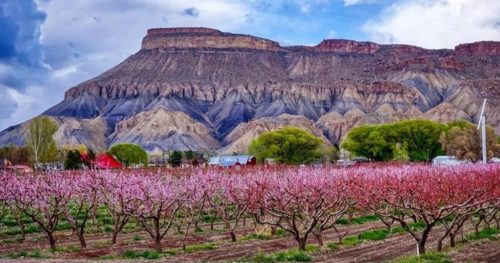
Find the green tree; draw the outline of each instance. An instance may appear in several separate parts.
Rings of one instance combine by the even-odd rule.
[[[337,147],[333,145],[334,146],[326,146],[326,144],[323,148],[323,162],[330,162],[330,163],[334,162],[338,160],[340,156],[339,151]]]
[[[444,151],[449,155],[453,155],[462,160],[477,161],[482,159],[482,145],[481,136],[475,125],[469,122],[463,121],[456,121],[448,124],[446,128],[442,133],[440,137],[440,141],[443,146]],[[496,151],[495,133],[492,127],[487,126],[487,155],[488,159],[494,156]]]
[[[33,159],[35,164],[54,161],[57,157],[57,149],[56,144],[53,138],[54,133],[56,132],[58,128],[57,124],[47,117],[43,116],[42,117],[38,117],[30,121],[26,135],[25,139],[30,155]]]
[[[357,156],[363,156],[376,161],[385,161],[395,159],[407,158],[412,161],[428,161],[438,155],[442,154],[442,147],[439,139],[441,132],[445,129],[444,125],[432,121],[424,120],[407,120],[390,124],[374,125],[366,125],[355,128],[351,130],[342,144],[342,147]]]
[[[399,143],[397,143],[393,145],[392,150],[393,160],[397,161],[401,161],[404,162],[409,160],[409,157],[406,145]]]
[[[29,163],[29,155],[30,155],[27,147],[18,147],[14,145],[11,144],[0,148],[0,160],[2,160],[6,159],[10,161],[14,164],[25,164]]]
[[[121,163],[127,167],[133,164],[143,164],[146,168],[148,164],[148,157],[146,151],[138,145],[134,144],[127,144],[117,144],[112,146],[108,151],[109,153],[114,155]]]
[[[169,164],[173,167],[177,167],[181,165],[182,161],[182,152],[180,151],[173,151],[170,155],[168,161]]]
[[[357,127],[351,130],[342,144],[342,147],[356,156],[361,156],[376,161],[383,161],[392,159],[392,154],[393,152],[391,148],[392,144],[387,140],[391,138],[389,137],[387,131],[390,127],[386,125],[368,125]]]
[[[69,150],[66,155],[66,158],[64,164],[65,169],[72,170],[76,170],[80,169],[83,163],[80,153],[78,150]]]
[[[445,130],[446,126],[429,120],[422,120],[418,119],[416,120],[409,120],[397,122],[392,125],[393,134],[396,134],[397,138],[393,143],[401,143],[406,145],[410,160],[415,161],[429,161],[435,157],[443,154],[442,146],[440,142],[440,133]]]
[[[195,152],[191,150],[187,150],[189,151],[185,151],[184,154],[185,158],[189,160],[192,160],[194,158],[195,154]]]
[[[323,142],[321,139],[302,129],[291,127],[286,127],[279,130],[264,133],[251,142],[248,151],[255,156],[258,162],[262,163],[267,158],[274,158],[278,163],[295,164],[310,163],[315,161],[321,159]]]

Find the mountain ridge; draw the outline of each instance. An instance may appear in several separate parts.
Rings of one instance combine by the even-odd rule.
[[[215,29],[205,28],[163,28],[148,30],[139,51],[107,71],[66,91],[64,101],[42,113],[63,122],[70,119],[73,124],[64,126],[65,132],[58,132],[58,141],[76,141],[91,145],[98,145],[94,140],[105,138],[105,145],[127,141],[162,150],[183,149],[221,151],[228,149],[244,150],[251,137],[284,121],[279,119],[283,114],[302,116],[314,125],[308,130],[319,129],[331,143],[337,144],[350,129],[360,124],[385,122],[411,118],[425,118],[445,122],[457,119],[476,121],[479,108],[483,98],[488,97],[487,119],[500,134],[500,42],[486,41],[458,45],[453,49],[430,50],[408,45],[391,44],[387,45],[349,40],[324,40],[316,46],[295,46],[283,47],[274,41],[248,35],[226,33]],[[19,125],[0,132],[0,145],[10,143],[20,144],[24,141],[19,136],[26,125]],[[173,115],[183,121],[163,131],[166,135],[155,131],[139,132],[140,125],[153,126],[161,120],[172,120]],[[240,133],[246,135],[246,141],[228,139],[230,134],[243,123],[248,123]],[[96,130],[103,134],[90,136]],[[154,115],[157,120],[146,120]],[[187,127],[196,127],[196,132]],[[308,127],[303,119],[303,127]]]

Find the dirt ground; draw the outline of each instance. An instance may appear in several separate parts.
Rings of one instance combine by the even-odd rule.
[[[217,242],[217,249],[209,251],[202,251],[195,253],[183,253],[162,258],[160,262],[207,262],[220,261],[229,262],[243,258],[247,258],[262,252],[273,252],[296,247],[296,242],[290,237],[286,237],[267,240],[255,240],[239,241],[235,243],[230,242],[227,234],[221,228],[221,224],[216,224],[216,229],[221,229],[218,233],[211,232],[208,225],[201,226],[204,232],[190,235],[186,244],[199,244],[209,242]],[[405,255],[413,255],[417,247],[409,234],[401,234],[378,241],[368,241],[350,248],[343,248],[337,251],[324,251],[318,252],[313,255],[314,262],[382,262]],[[151,249],[149,239],[144,232],[134,232],[126,234],[121,234],[117,244],[110,249],[107,244],[104,248],[100,244],[105,244],[110,240],[110,234],[96,234],[87,236],[88,249],[78,252],[59,253],[55,259],[47,259],[40,260],[32,259],[0,259],[0,262],[87,262],[97,260],[102,256],[113,254],[119,254],[127,250],[140,250]],[[452,259],[457,262],[500,262],[500,241],[493,241],[487,240],[464,245],[465,246],[450,253]],[[16,244],[2,245],[0,249],[0,253],[27,251],[35,249],[48,249],[42,234],[30,235],[23,245]],[[354,224],[340,227],[341,232],[349,231],[349,235],[354,235],[369,230],[383,228],[382,223],[378,222],[369,222],[359,225]],[[59,235],[58,246],[79,246],[79,244],[71,234],[71,231]],[[163,243],[165,249],[172,248],[178,248],[182,246],[181,236],[167,236]],[[428,251],[435,248],[438,236],[443,231],[439,229],[435,229],[430,236],[427,247]],[[337,242],[337,237],[334,230],[326,231],[324,238],[326,242]],[[238,229],[238,238],[252,232],[247,224],[247,228]],[[113,262],[156,262],[153,260],[113,260]],[[138,235],[142,237],[142,241],[133,241],[133,238]],[[317,243],[311,234],[309,244]]]

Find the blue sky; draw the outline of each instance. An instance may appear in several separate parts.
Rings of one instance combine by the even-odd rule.
[[[452,48],[460,43],[488,40],[500,41],[500,1],[495,0],[291,0],[85,0],[0,0],[0,129],[26,121],[62,100],[66,90],[103,72],[137,51],[148,28],[159,27],[195,26],[213,27],[228,32],[250,34],[275,40],[284,45],[315,45],[326,38],[339,38],[374,41],[380,43],[400,43],[416,45],[428,48]]]

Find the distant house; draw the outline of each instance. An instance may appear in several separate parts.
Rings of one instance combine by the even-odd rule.
[[[193,163],[192,165],[193,160],[189,159],[183,158],[181,161],[180,167],[183,168],[188,168],[193,167]]]
[[[217,156],[211,157],[208,164],[211,166],[228,167],[236,166],[241,165],[255,165],[256,163],[256,159],[254,156],[248,155],[236,155],[234,156]]]
[[[112,155],[108,153],[102,153],[97,156],[95,161],[94,162],[94,167],[97,169],[119,169],[123,168],[123,165]]]
[[[197,167],[200,166],[204,167],[206,162],[204,158],[202,157],[196,157],[192,159],[182,158],[184,159],[182,159],[180,167],[183,168]]]

